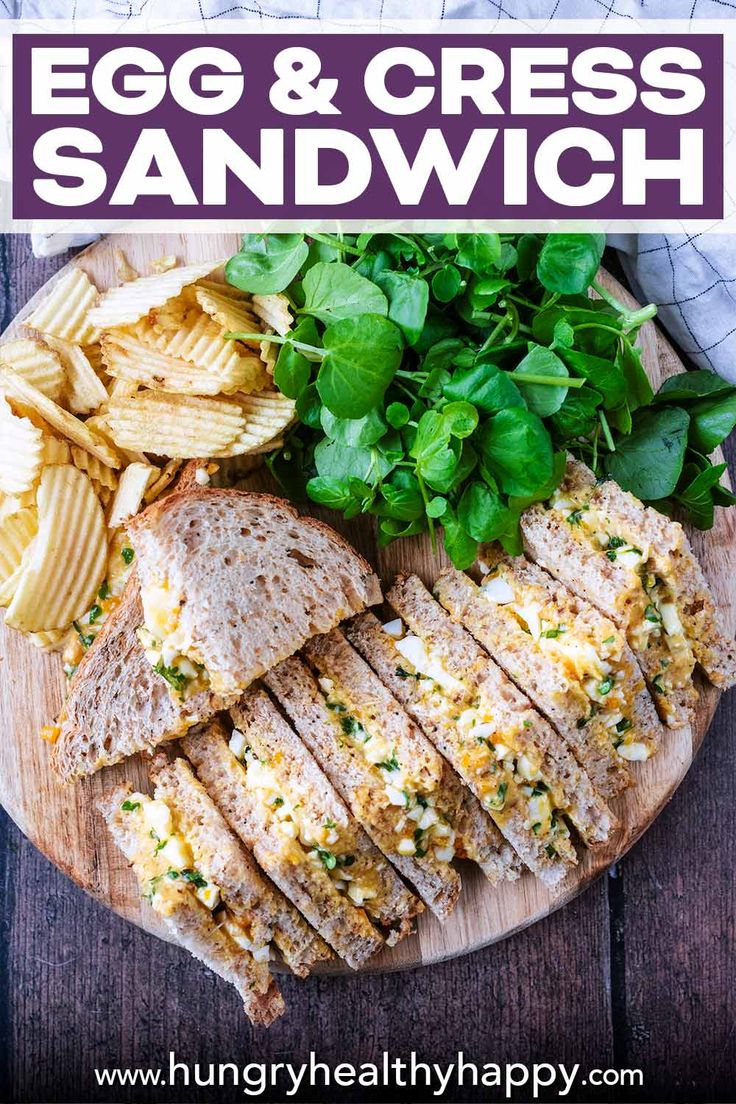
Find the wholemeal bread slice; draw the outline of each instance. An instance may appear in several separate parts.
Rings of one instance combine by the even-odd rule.
[[[663,732],[651,698],[625,636],[610,619],[523,557],[507,557],[496,548],[487,550],[486,576],[480,588],[464,573],[449,569],[438,578],[434,591],[442,605],[469,630],[544,715],[554,724],[603,797],[614,797],[633,780],[626,763],[647,758],[657,750]]]
[[[440,919],[445,919],[456,902],[460,887],[459,876],[449,865],[455,856],[476,852],[486,857],[490,845],[508,858],[509,850],[489,816],[470,817],[463,798],[464,789],[457,775],[338,629],[310,641],[302,651],[306,663],[295,657],[285,661],[266,675],[265,681],[303,739],[367,833]],[[514,866],[509,862],[506,876],[513,876]]]
[[[289,504],[272,496],[235,490],[193,488],[158,501],[130,521],[128,530],[135,552],[146,626],[159,645],[164,665],[184,666],[170,657],[180,655],[204,674],[212,691],[236,696],[273,665],[292,654],[312,635],[328,631],[343,619],[381,600],[380,583],[368,564],[333,530],[312,518],[299,516]]]
[[[204,689],[187,700],[186,707],[172,695],[168,684],[149,662],[137,634],[143,615],[136,572],[129,577],[119,605],[108,618],[78,667],[59,719],[60,733],[52,752],[52,766],[61,779],[67,781],[79,776],[91,774],[104,766],[118,762],[138,752],[151,750],[163,742],[182,734],[193,724],[205,720],[219,710],[229,703]]]
[[[410,932],[413,918],[421,909],[421,903],[407,890],[350,814],[311,755],[263,691],[251,689],[232,711],[238,727],[230,734],[218,722],[186,737],[182,745],[208,792],[263,869],[335,951],[353,968],[361,967],[384,943],[383,929],[392,943]]]
[[[561,738],[472,638],[432,597],[416,576],[399,577],[387,598],[401,618],[386,624],[386,630],[371,612],[355,618],[345,628],[346,635],[444,755],[473,792],[526,865],[547,884],[555,887],[577,860],[564,820],[569,819],[589,846],[608,839],[617,822]]]
[[[126,783],[109,793],[99,802],[99,808],[116,843],[131,864],[144,894],[163,918],[177,941],[212,970],[235,987],[242,998],[247,1016],[255,1024],[269,1025],[284,1011],[283,999],[269,971],[267,962],[254,943],[249,950],[239,944],[227,929],[225,924],[201,898],[207,899],[205,892],[209,887],[198,871],[187,866],[186,842],[177,833],[162,848],[152,836],[146,811],[156,809],[156,823],[167,814],[167,807],[143,794],[133,793],[131,786]],[[184,866],[176,857],[184,853]]]
[[[172,761],[158,754],[151,772],[156,799],[164,802],[173,812],[182,833],[191,846],[195,866],[210,883],[217,886],[228,909],[251,942],[257,946],[275,945],[292,972],[301,977],[307,976],[315,965],[332,957],[328,947],[280,891],[268,882],[243,844],[235,835],[202,785],[194,775],[188,762],[178,756]]]
[[[564,481],[547,504],[535,504],[522,515],[521,524],[527,554],[567,586],[599,608],[623,629],[644,673],[662,719],[673,728],[691,722],[697,695],[691,681],[696,661],[715,685],[725,687],[736,682],[736,649],[722,623],[713,595],[681,525],[642,503],[611,480],[598,484],[592,471],[579,461],[569,460]]]
[[[117,609],[110,615],[78,667],[59,721],[60,733],[53,752],[53,767],[63,780],[87,774],[180,735],[236,701],[241,690],[232,691],[232,681],[245,684],[271,664],[295,652],[313,632],[324,631],[365,604],[380,600],[380,585],[367,563],[327,527],[311,519],[300,519],[289,506],[269,496],[201,487],[202,468],[188,464],[179,482],[182,489],[157,502],[129,523],[132,540],[137,533],[135,565]],[[141,573],[148,579],[149,616],[164,579],[165,618],[175,618],[180,647],[157,650],[152,635],[141,631],[146,615],[140,584]],[[231,678],[211,681],[185,654],[185,639],[197,639],[203,633],[226,665]],[[225,681],[231,689],[215,692]]]

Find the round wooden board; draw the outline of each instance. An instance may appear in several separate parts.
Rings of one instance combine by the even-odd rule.
[[[48,747],[37,736],[42,725],[57,716],[66,689],[59,656],[40,653],[25,638],[0,625],[0,801],[27,837],[78,885],[123,916],[164,939],[167,933],[154,912],[140,902],[135,880],[95,810],[96,801],[104,790],[127,776],[138,789],[147,786],[144,764],[136,759],[107,770],[73,787],[60,788],[49,768]],[[420,918],[417,934],[381,954],[369,968],[373,971],[393,970],[438,962],[485,946],[516,932],[564,905],[621,856],[637,840],[669,800],[686,773],[704,737],[718,702],[718,691],[703,683],[695,728],[670,733],[658,756],[637,768],[638,784],[614,804],[623,827],[605,847],[582,853],[580,866],[560,890],[552,894],[528,873],[517,882],[493,889],[475,868],[463,870],[463,890],[457,910],[444,926],[427,913]],[[158,257],[173,253],[183,261],[227,257],[239,247],[237,235],[147,235],[107,237],[75,259],[101,289],[116,283],[115,250],[119,248],[141,273]],[[405,539],[385,549],[377,549],[370,518],[344,523],[337,515],[321,513],[372,562],[386,582],[398,571],[413,570],[430,583],[445,563],[442,553],[433,554],[426,538]],[[691,533],[696,552],[713,587],[731,634],[736,626],[733,597],[736,574],[736,517],[719,509],[715,527],[709,534]],[[644,363],[655,386],[682,367],[674,351],[652,323],[642,333]],[[22,332],[21,321],[59,276],[36,295],[4,334],[7,338]],[[634,302],[609,276],[605,281],[628,301]],[[336,965],[332,972],[349,972]]]

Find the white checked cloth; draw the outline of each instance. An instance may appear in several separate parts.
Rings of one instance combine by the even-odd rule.
[[[221,19],[256,20],[263,24],[299,19],[329,21],[352,19],[386,23],[401,19],[586,19],[604,22],[612,18],[639,20],[653,18],[690,20],[736,18],[736,0],[280,0],[111,0],[0,0],[0,17],[22,19],[70,18],[75,19],[106,18],[118,29],[142,29],[148,19],[169,19],[178,24],[197,20],[212,27]],[[658,303],[660,319],[686,354],[700,367],[710,368],[736,383],[736,235],[701,234],[687,235],[613,235],[610,240],[620,251],[625,270],[640,298]],[[32,236],[36,255],[49,255],[94,239],[80,235]]]

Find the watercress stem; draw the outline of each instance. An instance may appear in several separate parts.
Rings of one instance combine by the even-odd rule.
[[[325,350],[315,346],[295,340],[288,335],[283,336],[274,334],[231,332],[227,332],[223,335],[225,339],[245,341],[252,340],[264,341],[282,345],[289,344],[298,350],[306,354],[313,354],[316,359],[322,360],[325,354]]]
[[[423,478],[419,471],[416,471],[416,476],[422,498],[424,503],[430,537],[431,547],[434,554],[437,550],[436,535],[433,520],[430,515],[426,512],[429,504],[429,498]]]
[[[581,378],[573,377],[555,377],[539,375],[535,375],[523,373],[516,376],[514,380],[525,384],[546,385],[558,387],[569,387],[574,389],[578,389],[585,386],[586,380]],[[509,373],[512,377],[514,373]]]
[[[332,235],[310,232],[307,236],[315,241],[342,252],[351,254],[355,256],[360,256],[360,250],[354,247],[349,245],[339,238],[333,237]]]
[[[603,410],[599,410],[598,413],[601,426],[606,443],[609,451],[614,452],[617,450],[613,439],[608,421]]]

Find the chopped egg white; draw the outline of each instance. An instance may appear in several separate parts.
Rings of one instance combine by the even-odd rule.
[[[173,831],[173,824],[171,812],[167,804],[160,800],[149,800],[142,803],[142,811],[144,820],[149,830],[155,832],[159,839],[164,839],[170,836]]]
[[[220,892],[219,887],[209,882],[207,885],[196,889],[196,896],[205,907],[212,911],[220,904]]]
[[[197,467],[194,477],[197,484],[201,486],[207,486],[210,482],[210,478],[209,474],[205,468]]]
[[[513,589],[507,581],[498,574],[483,583],[481,587],[481,593],[486,600],[498,604],[507,604],[513,602],[515,597]]]
[[[415,669],[419,673],[431,679],[448,691],[462,691],[464,687],[462,682],[451,674],[438,659],[430,654],[423,640],[413,634],[409,634],[396,642],[396,647],[399,652]]]
[[[394,639],[399,640],[403,636],[404,630],[403,622],[399,617],[382,625],[383,631]]]
[[[181,836],[174,835],[169,838],[161,849],[160,853],[162,858],[175,870],[181,871],[192,867],[193,863],[193,857],[191,849],[185,840]]]
[[[650,754],[649,750],[645,744],[640,742],[632,742],[628,744],[620,744],[617,750],[620,757],[628,761],[644,761],[648,759]]]
[[[400,855],[409,856],[414,855],[416,851],[416,847],[412,838],[404,837],[398,843],[397,850]]]
[[[247,745],[246,736],[240,731],[234,728],[229,743],[230,750],[235,757],[240,760],[244,755]]]

